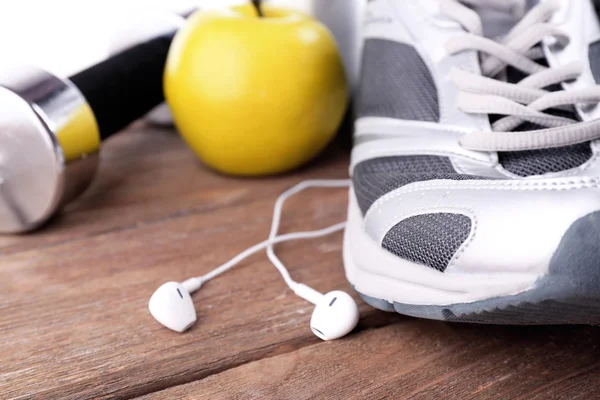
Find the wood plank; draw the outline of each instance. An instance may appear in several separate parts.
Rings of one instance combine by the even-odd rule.
[[[347,177],[348,154],[337,149],[311,167],[286,176],[257,180],[225,178],[199,166],[179,139],[170,132],[145,132],[139,127],[106,145],[105,161],[94,190],[45,230],[29,236],[2,237],[0,263],[0,398],[84,399],[89,398],[129,398],[198,379],[261,358],[289,352],[318,341],[307,328],[312,306],[291,294],[264,255],[256,255],[239,268],[210,283],[194,296],[200,321],[184,336],[167,330],[153,320],[147,310],[147,302],[154,289],[167,280],[179,280],[208,271],[268,235],[273,203],[282,190],[305,178]],[[279,248],[283,259],[289,262],[292,276],[321,290],[351,290],[345,280],[341,259],[341,234],[327,239],[284,244]],[[291,201],[282,228],[287,231],[320,227],[345,219],[347,195],[343,190],[324,190],[305,194]],[[398,318],[361,305],[362,329],[384,325]]]
[[[174,399],[445,399],[586,399],[597,398],[600,391],[600,353],[598,328],[584,327],[502,327],[450,324],[440,322],[411,320],[407,319],[400,323],[374,330],[364,331],[334,342],[320,342],[289,353],[253,362],[194,382],[144,396],[145,400]]]
[[[345,140],[338,140],[320,157],[302,170],[290,173],[283,177],[264,178],[256,180],[224,176],[203,167],[190,150],[184,146],[176,132],[170,129],[158,129],[137,123],[127,131],[108,140],[102,147],[100,169],[90,188],[76,201],[69,205],[41,230],[27,235],[0,235],[0,255],[89,237],[115,230],[134,229],[137,225],[188,214],[206,212],[223,205],[240,206],[250,197],[262,192],[266,196],[274,196],[308,175],[326,178],[347,177],[347,151],[340,151]],[[332,167],[331,159],[337,160],[336,167]],[[264,182],[255,186],[248,182]]]

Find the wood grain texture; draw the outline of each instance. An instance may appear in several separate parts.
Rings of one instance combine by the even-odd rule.
[[[307,176],[328,177],[347,177],[347,159],[338,141],[318,159],[302,170],[284,176],[256,180],[228,177],[212,172],[201,166],[191,151],[184,146],[175,132],[171,130],[150,129],[142,124],[136,124],[126,133],[114,137],[105,142],[101,154],[101,165],[96,178],[88,191],[80,198],[69,206],[41,230],[32,235],[0,235],[0,255],[84,238],[116,230],[134,229],[138,224],[147,224],[155,221],[197,213],[205,213],[216,207],[241,205],[246,199],[245,195],[253,191],[268,196],[276,194]],[[331,158],[337,160],[336,166],[332,168]]]
[[[184,336],[167,330],[153,320],[147,310],[147,302],[154,289],[167,280],[180,280],[206,272],[268,235],[272,210],[276,197],[289,186],[308,177],[347,177],[348,154],[335,150],[311,167],[284,177],[254,180],[223,177],[199,166],[174,133],[135,129],[106,144],[103,167],[94,188],[79,202],[43,231],[29,236],[3,237],[0,264],[0,398],[126,398],[197,379],[266,356],[284,353],[318,341],[307,328],[312,306],[292,295],[264,255],[256,255],[237,269],[206,285],[194,298],[200,322]],[[323,240],[281,245],[281,257],[290,263],[291,274],[323,291],[337,287],[349,290],[341,263],[341,234]],[[347,194],[344,190],[325,190],[302,195],[290,202],[282,230],[312,229],[345,219]],[[363,328],[385,324],[387,317],[363,305]]]
[[[406,319],[402,322],[383,328],[361,332],[335,342],[314,344],[292,352],[246,364],[192,383],[144,396],[143,400],[178,399],[372,399],[591,399],[599,397],[600,349],[597,329],[585,327],[552,327],[522,328],[455,325],[439,322]]]
[[[308,325],[312,306],[290,293],[264,254],[258,254],[193,295],[199,318],[197,324],[183,336],[158,325],[147,312],[147,301],[154,290],[166,280],[180,280],[206,272],[267,236],[275,199],[282,191],[307,178],[347,178],[348,150],[336,144],[307,168],[282,176],[260,179],[241,179],[222,176],[202,167],[174,132],[137,125],[105,144],[100,173],[89,191],[42,230],[30,235],[0,237],[0,399],[124,399],[147,395],[151,398],[462,398],[595,398],[600,385],[596,378],[600,361],[597,329],[584,327],[508,328],[456,325],[416,320],[374,310],[360,301],[361,321],[356,333],[342,341],[323,343],[310,332]],[[328,238],[283,244],[277,248],[295,278],[323,291],[341,289],[353,293],[345,278],[341,258],[341,233]],[[345,219],[348,194],[343,190],[323,189],[302,194],[287,204],[281,231],[287,232],[322,227]]]

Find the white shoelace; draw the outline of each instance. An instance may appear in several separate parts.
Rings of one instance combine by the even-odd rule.
[[[451,72],[451,78],[460,90],[456,106],[465,113],[507,115],[492,124],[492,132],[471,132],[464,135],[460,142],[463,147],[479,151],[511,151],[532,150],[565,146],[589,141],[600,138],[600,121],[581,122],[577,120],[542,112],[549,109],[563,109],[576,105],[597,105],[600,101],[600,84],[581,89],[549,91],[544,88],[578,78],[584,69],[580,60],[558,68],[549,68],[532,61],[544,56],[539,43],[548,38],[554,38],[556,46],[563,47],[569,44],[569,36],[547,21],[561,8],[558,0],[549,0],[540,3],[529,11],[500,42],[484,37],[481,19],[477,13],[461,3],[486,6],[506,10],[514,6],[515,2],[494,0],[441,0],[441,14],[461,24],[468,33],[451,38],[447,43],[447,50],[452,55],[465,51],[475,50],[481,53],[481,75],[455,68]],[[518,83],[505,82],[495,78],[508,66],[512,66],[529,75]],[[545,129],[514,132],[515,128],[526,121],[545,127]]]

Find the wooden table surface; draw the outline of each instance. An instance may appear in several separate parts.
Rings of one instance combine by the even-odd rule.
[[[147,310],[148,298],[161,283],[202,274],[267,236],[274,201],[283,190],[306,178],[347,178],[348,152],[344,146],[334,144],[320,159],[300,171],[284,176],[254,180],[223,177],[201,166],[173,132],[137,125],[105,144],[100,172],[91,189],[43,230],[26,236],[0,236],[0,399],[126,399],[140,397],[148,399],[351,399],[408,398],[435,399],[600,399],[600,330],[590,327],[505,327],[455,324],[414,319],[375,310],[358,300],[362,320],[354,333],[335,342],[322,342],[308,330],[312,306],[291,293],[264,254],[257,254],[232,271],[207,284],[193,296],[198,314],[198,323],[184,335],[169,331],[153,320]],[[295,278],[322,291],[341,289],[354,294],[345,279],[341,257],[341,233],[327,238],[283,244],[277,248]],[[322,227],[345,219],[347,192],[335,188],[304,193],[288,203],[281,228],[285,232]]]

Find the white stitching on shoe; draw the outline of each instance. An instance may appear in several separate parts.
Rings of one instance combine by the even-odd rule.
[[[394,199],[401,201],[400,197],[406,194],[421,191],[441,189],[458,190],[510,190],[533,191],[563,191],[584,189],[591,188],[600,188],[600,178],[581,178],[565,181],[552,181],[516,180],[495,180],[477,181],[471,180],[459,181],[437,180],[417,182],[406,185],[383,196],[373,203],[365,215],[364,219],[366,220],[370,217],[372,213],[379,212],[380,208],[389,201]]]

